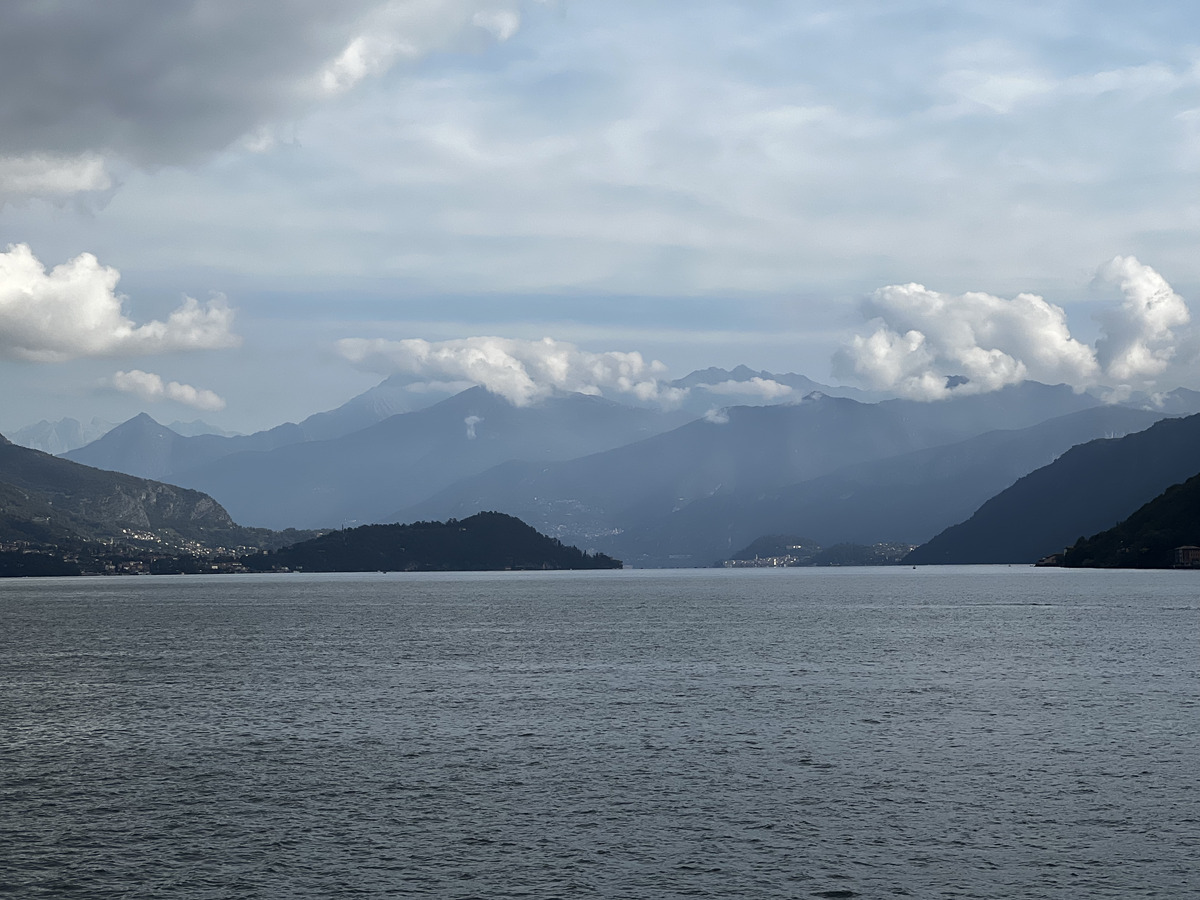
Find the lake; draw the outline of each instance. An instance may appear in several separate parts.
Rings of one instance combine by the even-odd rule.
[[[0,892],[20,897],[869,898],[1200,898],[1200,573],[898,567],[882,569],[709,570],[407,575],[277,575],[0,581]]]

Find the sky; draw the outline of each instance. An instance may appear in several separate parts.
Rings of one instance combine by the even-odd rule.
[[[179,0],[7,0],[0,20],[0,432],[63,416],[119,422],[143,410],[164,422],[195,419],[246,432],[333,407],[395,372],[410,380],[415,403],[428,390],[479,382],[522,404],[559,388],[671,404],[667,382],[699,367],[744,365],[931,400],[1034,378],[1123,395],[1200,385],[1200,340],[1188,305],[1200,299],[1195,251],[1200,237],[1200,13],[1179,2],[771,2],[576,0]]]

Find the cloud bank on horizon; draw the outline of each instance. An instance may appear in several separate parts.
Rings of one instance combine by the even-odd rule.
[[[1112,399],[1124,398],[1133,390],[1154,391],[1165,374],[1184,379],[1200,351],[1200,336],[1192,332],[1189,307],[1160,274],[1132,257],[1117,257],[1099,268],[1093,284],[1103,292],[1119,291],[1121,300],[1100,313],[1104,333],[1092,347],[1072,337],[1064,308],[1025,292],[1009,300],[980,291],[951,296],[914,283],[881,287],[862,303],[862,310],[875,330],[855,336],[834,355],[833,371],[841,379],[908,398],[930,401],[994,391],[1027,380],[1068,384],[1079,390],[1106,386]],[[338,352],[349,361],[385,375],[406,374],[416,383],[479,385],[521,406],[558,392],[573,391],[601,395],[631,395],[641,400],[676,405],[689,391],[668,385],[665,365],[635,352],[592,353],[550,338],[528,341],[483,336],[441,342],[348,338],[337,342]],[[790,386],[759,377],[700,385],[707,393],[777,402],[794,394]]]
[[[862,304],[862,311],[875,327],[871,334],[857,335],[835,355],[834,370],[836,375],[915,399],[934,400],[956,395],[988,392],[1029,379],[1050,383],[1068,383],[1079,390],[1104,384],[1124,393],[1131,389],[1153,389],[1172,364],[1187,366],[1195,360],[1196,336],[1184,330],[1191,320],[1187,304],[1155,270],[1131,257],[1116,257],[1099,269],[1094,285],[1119,289],[1122,301],[1100,315],[1104,333],[1093,348],[1071,337],[1064,309],[1034,294],[1022,293],[1010,300],[977,291],[951,296],[914,283],[881,287]]]
[[[1164,377],[1182,377],[1200,354],[1200,336],[1192,330],[1188,305],[1155,270],[1132,257],[1117,257],[1099,268],[1092,286],[1121,298],[1098,315],[1104,332],[1092,347],[1072,337],[1065,309],[1029,292],[1007,299],[979,291],[951,296],[914,283],[881,287],[863,301],[862,310],[874,330],[854,337],[834,355],[833,371],[844,380],[913,399],[928,400],[992,391],[1030,379],[1082,389],[1107,386],[1116,400],[1135,390],[1153,391]],[[173,352],[236,348],[242,341],[232,330],[233,311],[220,296],[203,306],[190,297],[165,320],[138,324],[123,313],[124,298],[115,291],[120,275],[87,253],[47,271],[26,245],[14,245],[0,255],[0,357],[40,363],[59,363],[83,357],[136,357]],[[386,376],[407,375],[412,390],[454,390],[477,384],[521,407],[560,392],[576,392],[677,406],[690,390],[670,385],[667,366],[636,351],[589,351],[549,337],[534,341],[488,335],[449,340],[345,338],[336,341],[338,355],[358,367]],[[136,369],[115,372],[107,385],[149,401],[169,400],[204,411],[220,411],[227,403],[217,393]],[[712,395],[772,402],[793,398],[792,387],[757,375],[747,380],[696,385]]]
[[[187,398],[187,381],[226,398],[242,429],[281,413],[281,401],[334,404],[361,387],[361,369],[405,365],[416,383],[476,379],[521,402],[570,386],[620,396],[671,400],[649,359],[802,371],[821,379],[837,345],[855,329],[854,299],[871,292],[862,309],[873,324],[836,355],[838,375],[921,398],[992,389],[1025,377],[1132,389],[1199,385],[1193,327],[1183,299],[1200,286],[1193,258],[1200,227],[1192,194],[1200,159],[1200,56],[1193,41],[1200,10],[1168,0],[1137,4],[826,1],[792,5],[696,0],[684,15],[673,5],[573,0],[184,0],[174,3],[9,0],[0,12],[0,225],[12,247],[0,299],[0,366],[24,411],[57,399],[29,363],[53,361],[79,384],[96,384],[95,360],[163,355],[161,391],[147,378],[127,398]],[[142,303],[146,282],[172,296],[226,293],[236,306],[247,348],[210,357],[187,350],[235,350],[230,304],[187,300],[177,310],[137,316],[114,290],[118,267]],[[1103,290],[1113,292],[1098,340],[1081,341],[1068,313]],[[768,382],[708,387],[710,393],[788,400],[790,388]],[[330,337],[405,344],[357,346],[356,369],[326,351]],[[1120,254],[1088,288],[1092,265]],[[551,333],[553,350],[524,339]],[[736,359],[742,348],[775,356]],[[396,338],[427,338],[421,351]],[[374,337],[360,323],[383,323]]]
[[[574,392],[595,395],[630,395],[642,401],[657,401],[669,405],[679,401],[684,392],[666,385],[663,378],[667,368],[658,360],[646,361],[639,352],[587,352],[572,344],[547,338],[533,341],[481,336],[437,342],[415,339],[397,340],[349,338],[337,342],[338,351],[348,360],[384,375],[405,374],[419,381],[479,385],[521,407],[559,392]]]

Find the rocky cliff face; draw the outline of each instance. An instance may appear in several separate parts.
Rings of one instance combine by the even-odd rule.
[[[202,493],[155,482],[145,482],[139,486],[115,482],[108,490],[64,494],[50,492],[56,504],[110,523],[126,527],[151,530],[170,528],[184,534],[199,529],[206,531],[222,531],[237,527],[226,511],[210,497]]]
[[[221,505],[204,493],[118,473],[95,469],[12,444],[0,435],[0,482],[18,491],[19,509],[0,510],[12,516],[49,521],[57,534],[67,532],[82,539],[119,538],[129,530],[209,544],[250,544],[258,537],[253,530],[239,528]]]

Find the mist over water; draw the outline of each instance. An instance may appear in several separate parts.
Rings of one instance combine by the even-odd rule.
[[[1200,792],[1200,584],[1195,573],[893,568],[879,569],[10,580],[0,584],[0,886],[20,897],[799,897],[1200,897]]]

